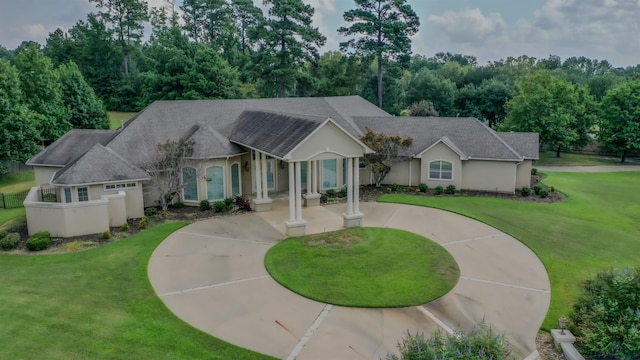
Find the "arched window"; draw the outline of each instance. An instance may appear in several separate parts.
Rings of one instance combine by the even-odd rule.
[[[183,201],[197,201],[198,197],[197,176],[196,169],[191,167],[186,167],[182,169],[183,193]]]
[[[453,176],[453,168],[452,163],[447,161],[441,160],[436,160],[438,161],[433,161],[429,163],[429,174],[428,178],[434,180],[452,180]]]
[[[219,166],[213,166],[206,169],[207,193],[207,199],[211,201],[214,200],[220,200],[224,199],[225,195],[224,186],[224,172],[223,167]]]

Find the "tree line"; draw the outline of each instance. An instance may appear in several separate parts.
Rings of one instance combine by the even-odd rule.
[[[71,127],[104,127],[104,114],[96,115],[93,123],[70,119],[71,107],[55,95],[39,93],[48,88],[50,93],[60,92],[61,69],[72,69],[78,82],[85,80],[99,100],[93,106],[122,111],[138,111],[157,100],[360,95],[393,115],[432,116],[474,116],[493,127],[508,130],[540,132],[541,144],[559,150],[583,145],[598,131],[609,138],[606,147],[617,152],[640,147],[637,135],[637,117],[630,115],[625,126],[616,109],[630,104],[611,99],[624,90],[634,96],[632,85],[640,72],[640,66],[615,68],[608,61],[579,57],[563,59],[555,55],[540,59],[523,55],[480,64],[474,56],[441,52],[430,57],[411,53],[410,35],[416,34],[420,21],[405,0],[354,0],[354,7],[342,14],[348,25],[335,30],[345,38],[338,51],[318,52],[327,39],[311,21],[315,10],[301,0],[264,0],[265,11],[255,6],[252,0],[184,0],[178,9],[174,0],[167,0],[166,7],[150,8],[144,0],[88,0],[96,5],[96,10],[67,31],[56,29],[42,45],[26,41],[13,51],[0,47],[2,82],[17,78],[20,88],[5,83],[0,91],[17,91],[10,109],[3,106],[1,117],[3,136],[19,137],[16,127],[24,128],[22,137],[36,139],[43,145],[53,141]],[[15,153],[32,154],[33,148],[17,150],[0,150],[0,159],[15,158]],[[30,71],[42,75],[34,76],[43,84],[35,85],[25,81]],[[152,29],[147,39],[144,35],[145,27]],[[89,93],[78,98],[94,99]],[[26,128],[35,127],[38,136]],[[32,60],[31,70],[24,68]]]

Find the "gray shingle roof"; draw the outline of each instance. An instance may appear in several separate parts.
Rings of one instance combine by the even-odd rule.
[[[539,133],[509,132],[498,132],[497,134],[508,144],[521,155],[526,159],[530,159],[537,160],[539,157]]]
[[[355,122],[363,129],[369,128],[376,132],[382,132],[389,135],[396,135],[413,138],[413,145],[401,155],[410,156],[417,155],[445,137],[468,159],[483,159],[517,161],[523,158],[491,129],[474,118],[410,117],[354,117]]]
[[[278,158],[282,158],[292,150],[328,119],[324,117],[310,116],[252,110],[248,110],[241,113],[235,123],[230,140],[237,143],[254,149],[258,149]]]
[[[385,112],[358,96],[349,96],[345,97],[253,99],[229,100],[207,100],[161,101],[154,102],[136,117],[125,124],[125,128],[114,137],[107,146],[137,165],[148,163],[155,152],[156,144],[176,139],[186,135],[189,129],[196,125],[208,126],[222,135],[229,138],[234,127],[233,123],[244,110],[257,110],[295,114],[314,117],[331,118],[339,125],[356,137],[360,137],[360,131],[351,117],[356,116],[390,116]],[[212,153],[219,153],[213,149],[208,149]]]
[[[207,159],[223,157],[242,154],[247,152],[243,148],[229,141],[229,139],[207,125],[196,125],[193,133],[187,138],[195,142],[192,156],[189,158],[196,159]]]
[[[112,150],[105,147],[97,143],[94,147],[56,173],[52,181],[53,185],[75,185],[104,183],[120,181],[145,180],[149,179],[148,174],[132,164]]]
[[[73,129],[26,162],[29,165],[52,166],[64,166],[80,156],[97,144],[105,144],[115,131],[110,130]]]

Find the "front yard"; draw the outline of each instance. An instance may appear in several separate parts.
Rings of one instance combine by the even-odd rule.
[[[388,194],[381,197],[380,201],[402,203],[433,207],[451,211],[479,220],[513,236],[528,246],[540,257],[547,269],[551,280],[552,290],[551,307],[542,328],[549,329],[557,327],[557,319],[570,310],[581,282],[603,269],[613,267],[636,266],[640,261],[640,197],[636,186],[640,183],[640,172],[596,173],[556,173],[550,172],[544,182],[567,194],[566,201],[551,204],[524,202],[482,197],[431,197]]]

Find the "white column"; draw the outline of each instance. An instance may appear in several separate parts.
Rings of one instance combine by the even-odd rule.
[[[354,170],[353,182],[354,192],[353,190],[354,202],[354,211],[356,214],[360,213],[359,208],[359,198],[360,200],[359,193],[359,174],[360,170],[359,163],[360,163],[359,158],[354,158],[353,161],[353,172]]]
[[[348,157],[347,162],[347,214],[349,215],[353,214],[353,201],[354,197],[353,170],[353,159]]]
[[[301,186],[301,162],[295,162],[295,193],[296,215],[296,220],[301,222],[302,218],[302,209]]]
[[[261,165],[260,156],[258,152],[254,150],[254,158],[255,172],[254,177],[256,184],[256,199],[258,200],[262,200],[262,186],[261,181],[262,183],[261,170]]]
[[[321,193],[322,189],[320,188],[321,186],[321,178],[322,171],[321,167],[322,161],[320,160],[314,160],[315,164],[314,169],[315,172],[314,177],[314,186],[316,193]]]
[[[267,199],[269,199],[268,194],[268,190],[267,171],[266,154],[262,153],[260,153],[260,158],[262,170],[262,187],[263,193],[262,198],[266,200]]]
[[[313,189],[312,178],[311,176],[312,172],[312,161],[307,161],[307,177],[306,181],[307,185],[307,195],[315,193],[315,190]]]
[[[289,221],[293,223],[296,219],[296,206],[297,202],[296,201],[295,184],[294,163],[289,161]]]

